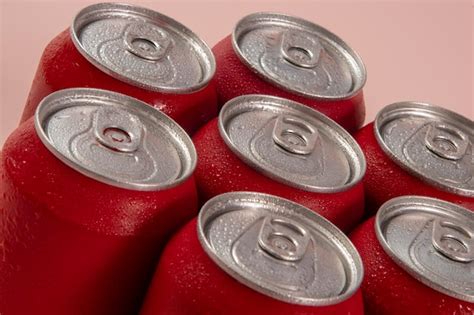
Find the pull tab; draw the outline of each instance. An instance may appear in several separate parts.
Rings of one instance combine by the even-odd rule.
[[[442,254],[453,261],[466,263],[474,261],[474,237],[473,232],[464,227],[462,222],[442,221],[438,219],[433,222],[432,243],[435,249]]]
[[[284,218],[278,218],[266,217],[262,225],[258,238],[259,247],[264,251],[273,257],[283,261],[291,262],[301,260],[306,252],[310,237],[306,230],[294,221]]]
[[[318,38],[312,37],[306,34],[298,32],[288,31],[283,34],[280,48],[283,58],[287,61],[296,66],[304,68],[314,68],[317,64],[320,57],[320,54],[323,48]]]
[[[272,135],[273,140],[278,146],[291,153],[303,155],[308,155],[314,150],[315,144],[318,137],[318,133],[317,129],[307,122],[300,118],[287,115],[282,115],[277,118]]]
[[[140,145],[142,132],[141,122],[138,117],[120,109],[111,109],[106,107],[102,107],[96,111],[94,118],[93,127],[96,139],[103,145],[108,148],[117,152],[128,153],[136,151]]]
[[[168,33],[154,25],[147,23],[131,23],[125,32],[124,41],[126,48],[129,52],[141,58],[152,61],[156,61],[164,57],[167,50],[171,43],[171,41]]]
[[[463,132],[453,126],[437,122],[435,122],[430,124],[425,138],[425,144],[428,149],[435,154],[440,157],[451,160],[459,160],[465,155],[469,142],[469,140]]]

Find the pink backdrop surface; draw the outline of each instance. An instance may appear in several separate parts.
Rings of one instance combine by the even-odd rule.
[[[368,80],[364,89],[367,108],[367,123],[373,119],[378,110],[389,103],[405,100],[424,101],[443,106],[474,120],[473,89],[474,13],[474,2],[468,0],[408,1],[341,1],[316,0],[310,1],[297,0],[277,1],[266,0],[238,1],[225,0],[217,1],[131,1],[127,2],[151,8],[174,18],[191,28],[211,46],[228,34],[239,19],[249,13],[260,11],[270,11],[286,13],[304,18],[326,27],[344,39],[362,56],[368,72]],[[42,51],[51,39],[71,24],[74,15],[82,8],[94,2],[88,1],[46,1],[0,0],[0,146],[17,125]]]

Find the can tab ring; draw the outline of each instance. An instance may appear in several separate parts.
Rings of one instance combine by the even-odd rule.
[[[320,55],[323,48],[318,38],[311,37],[302,33],[298,33],[291,31],[283,33],[282,37],[280,51],[284,59],[294,65],[303,68],[315,68],[320,58]]]
[[[258,245],[264,252],[281,261],[292,262],[301,260],[305,256],[310,239],[309,233],[300,225],[293,221],[286,218],[265,217],[258,236]]]
[[[307,122],[300,118],[289,115],[281,115],[278,116],[274,127],[272,136],[274,143],[288,152],[301,155],[310,155],[313,151],[319,134],[317,129]]]
[[[469,230],[460,222],[443,220],[438,219],[433,222],[432,243],[435,249],[444,256],[456,262],[467,263],[474,261],[474,232]]]
[[[452,160],[459,160],[463,158],[467,150],[469,142],[468,138],[462,131],[455,127],[450,125],[438,122],[430,123],[425,139],[425,145],[431,152],[442,158]]]
[[[125,153],[129,153],[137,151],[141,143],[142,133],[141,121],[138,117],[123,110],[119,109],[111,109],[104,107],[97,110],[93,122],[93,128],[96,138],[99,142],[101,144],[114,151]]]
[[[127,51],[143,59],[151,61],[157,61],[161,59],[165,56],[168,49],[171,44],[171,40],[169,34],[162,29],[154,25],[147,23],[138,22],[136,23],[131,23],[126,29],[124,37],[124,41]]]

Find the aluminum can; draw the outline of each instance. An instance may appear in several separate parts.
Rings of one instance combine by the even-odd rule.
[[[405,196],[392,199],[382,205],[376,216],[365,222],[352,234],[351,239],[361,255],[365,270],[365,277],[362,284],[365,306],[367,314],[391,315],[389,314],[412,314],[469,315],[474,313],[474,213],[470,210],[448,202],[428,197],[416,196]]]
[[[365,154],[367,161],[367,171],[363,180],[365,186],[367,209],[369,213],[374,213],[385,201],[398,196],[414,194],[432,197],[456,203],[474,210],[474,121],[443,108],[419,102],[399,102],[387,106],[378,113],[374,122],[370,123],[359,131],[355,137]]]
[[[204,202],[217,195],[231,191],[256,191],[275,195],[292,200],[319,213],[344,231],[348,231],[359,223],[364,211],[364,194],[361,180],[365,171],[365,160],[362,152],[353,138],[341,127],[326,116],[306,106],[286,99],[264,95],[243,95],[228,102],[220,112],[219,117],[206,124],[193,138],[198,154],[198,163],[195,174],[201,201]]]
[[[75,17],[71,27],[61,33],[48,44],[41,58],[21,120],[24,121],[33,116],[36,108],[41,100],[52,92],[66,88],[85,87],[104,89],[119,92],[141,100],[163,111],[181,125],[186,131],[191,133],[211,118],[217,116],[217,97],[214,84],[212,80],[215,70],[215,60],[210,48],[196,35],[185,26],[169,17],[148,9],[132,5],[109,3],[102,3],[89,6],[80,11]]]
[[[138,100],[118,93],[93,89],[66,89],[51,94],[42,101],[35,115],[17,128],[4,144],[0,164],[1,183],[0,192],[0,311],[2,315],[133,314],[138,311],[164,242],[179,227],[197,214],[197,194],[192,173],[196,163],[196,153],[190,138],[176,123],[163,113]]]
[[[359,287],[363,276],[363,268],[359,255],[347,237],[331,223],[307,208],[285,199],[270,195],[251,192],[233,192],[217,196],[203,206],[197,219],[193,220],[177,233],[167,245],[160,261],[140,315],[172,314],[176,315],[201,314],[273,314],[277,315],[310,314],[363,314],[363,304]]]
[[[231,35],[226,37],[213,47],[217,65],[216,78],[219,102],[222,105],[234,97],[246,94],[267,94],[287,98],[302,103],[327,115],[349,131],[354,132],[362,126],[365,116],[365,107],[362,89],[366,80],[366,69],[359,55],[340,38],[323,27],[299,18],[281,14],[269,13],[255,13],[242,18],[235,27]]]

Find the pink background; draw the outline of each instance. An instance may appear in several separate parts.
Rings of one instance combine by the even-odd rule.
[[[380,108],[392,102],[404,100],[416,100],[441,105],[474,119],[473,64],[474,37],[473,2],[460,0],[428,1],[345,1],[299,0],[276,1],[266,0],[238,1],[225,0],[217,1],[133,1],[128,2],[148,7],[170,16],[185,24],[199,35],[211,46],[230,32],[237,21],[246,14],[258,11],[275,11],[294,15],[308,19],[329,29],[340,36],[362,56],[368,70],[368,79],[365,90],[368,123]],[[75,13],[92,1],[46,1],[0,0],[0,145],[17,124],[27,96],[42,51],[48,42],[61,31],[70,25]]]

